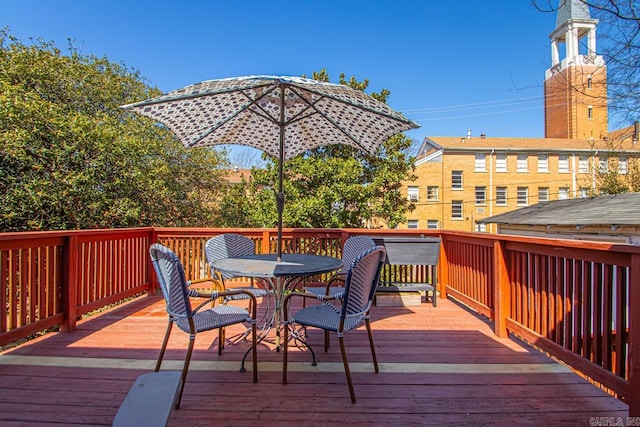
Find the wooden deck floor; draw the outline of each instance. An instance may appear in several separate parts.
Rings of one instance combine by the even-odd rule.
[[[172,411],[170,426],[191,425],[265,426],[272,425],[536,425],[593,425],[591,417],[627,417],[627,406],[537,351],[515,340],[496,338],[487,322],[451,301],[441,300],[435,309],[430,303],[416,307],[373,307],[373,326],[381,372],[374,374],[365,331],[356,331],[345,336],[358,402],[351,404],[336,339],[332,337],[332,347],[327,354],[321,350],[321,334],[309,332],[320,362],[317,367],[310,366],[309,354],[291,346],[289,384],[281,385],[282,354],[266,343],[259,348],[259,383],[253,384],[251,372],[239,373],[239,360],[247,344],[229,345],[222,356],[217,355],[217,332],[199,334],[180,410]],[[163,302],[158,297],[146,297],[78,323],[78,329],[71,333],[54,333],[3,352],[0,356],[0,425],[32,426],[41,425],[110,425],[118,408],[137,376],[153,369],[166,324]],[[175,331],[166,356],[166,369],[180,369],[187,338],[186,334]]]

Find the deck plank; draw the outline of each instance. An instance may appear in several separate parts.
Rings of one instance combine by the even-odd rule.
[[[627,417],[627,406],[537,350],[515,339],[500,339],[494,335],[488,322],[451,301],[440,300],[437,309],[426,303],[418,307],[374,307],[372,313],[374,334],[381,372],[374,374],[365,331],[348,333],[345,338],[358,401],[354,406],[350,402],[337,342],[333,337],[329,353],[322,352],[323,335],[318,331],[309,331],[309,340],[316,350],[319,366],[312,368],[308,352],[290,346],[290,368],[287,385],[281,385],[282,354],[265,342],[259,346],[259,382],[254,384],[250,373],[239,373],[239,360],[248,344],[228,345],[221,357],[217,353],[217,331],[198,334],[180,410],[171,412],[169,425],[334,425],[338,423],[360,425],[498,424],[503,425],[589,425],[591,417]],[[121,403],[137,376],[152,371],[167,321],[162,301],[156,297],[146,297],[82,321],[73,333],[53,333],[5,351],[0,356],[0,425],[110,425]],[[181,365],[187,340],[186,334],[173,333],[165,358],[168,368]],[[241,332],[241,328],[229,328],[228,337]]]

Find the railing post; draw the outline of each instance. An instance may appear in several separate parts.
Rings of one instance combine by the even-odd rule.
[[[505,255],[506,251],[505,246],[505,242],[500,240],[494,240],[494,279],[493,283],[494,321],[495,334],[501,338],[508,338],[508,331],[506,325],[506,320],[510,315],[510,290],[508,272]]]
[[[640,254],[632,254],[631,259],[629,293],[629,361],[629,397],[628,401],[630,417],[640,417]]]
[[[150,256],[146,256],[146,273],[149,286],[147,293],[147,296],[152,296],[157,294],[159,289],[159,285],[157,280],[151,260]],[[149,242],[146,253],[148,254],[150,246],[158,241],[158,234],[154,227],[150,229],[149,236]]]
[[[61,327],[62,332],[69,332],[75,329],[76,325],[77,309],[77,290],[78,244],[78,237],[74,235],[66,237],[63,252],[63,269],[62,298],[63,320]]]
[[[344,229],[342,230],[341,231],[341,249],[343,245],[344,247],[344,242],[350,237],[350,233],[344,230]]]
[[[440,254],[437,267],[436,265],[437,273],[437,283],[435,283],[436,290],[439,286],[439,295],[440,299],[447,299],[447,289],[449,277],[448,261],[447,254],[445,250],[445,238],[441,233],[440,237],[441,241],[440,246]]]
[[[261,253],[266,254],[270,253],[270,231],[266,230],[268,231],[263,231],[262,236],[262,240]]]

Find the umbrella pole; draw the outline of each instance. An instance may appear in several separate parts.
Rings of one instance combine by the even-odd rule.
[[[277,245],[277,262],[282,262],[282,221],[285,199],[283,188],[283,169],[284,157],[285,123],[285,86],[281,82],[280,87],[280,114],[279,131],[280,135],[279,146],[278,173],[278,193],[276,197],[278,219],[277,228],[278,226]]]
[[[280,181],[280,188],[276,197],[278,216],[277,244],[277,262],[282,262],[282,220],[284,204],[284,194],[282,190],[282,184]],[[280,180],[282,180],[282,171],[280,171]]]

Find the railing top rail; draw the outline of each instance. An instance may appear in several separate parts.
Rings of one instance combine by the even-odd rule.
[[[141,227],[137,228],[122,228],[100,229],[67,230],[45,231],[4,232],[0,232],[0,241],[23,240],[32,239],[55,238],[59,238],[69,236],[101,236],[106,234],[123,233],[148,233],[153,232],[154,228],[152,227]]]
[[[640,253],[640,246],[628,245],[594,241],[565,239],[528,236],[522,236],[502,234],[492,234],[473,232],[441,231],[441,235],[446,237],[447,240],[456,240],[461,239],[468,242],[472,239],[475,241],[498,241],[524,243],[530,245],[553,246],[561,246],[565,248],[570,248],[594,250],[618,252],[631,253]]]

